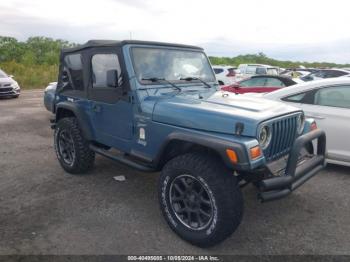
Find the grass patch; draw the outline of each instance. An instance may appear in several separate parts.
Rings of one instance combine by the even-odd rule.
[[[38,64],[40,65],[35,64],[27,65],[13,61],[5,62],[0,63],[0,68],[8,74],[14,76],[14,78],[19,84],[22,89],[43,89],[51,82],[57,81],[58,67],[57,65],[52,65]]]

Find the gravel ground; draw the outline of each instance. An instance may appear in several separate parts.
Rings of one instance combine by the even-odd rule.
[[[239,254],[243,255],[318,254],[350,254],[350,168],[330,166],[287,198],[269,203],[261,204],[256,200],[256,189],[252,186],[244,187],[245,212],[242,224],[231,237],[218,246],[208,249],[200,249],[181,240],[167,226],[159,210],[156,192],[158,174],[149,174],[141,173],[98,156],[95,167],[89,175],[81,176],[73,176],[65,173],[59,165],[53,150],[52,131],[49,127],[50,114],[44,109],[42,101],[42,91],[30,91],[22,93],[19,99],[0,99],[0,254],[178,254]],[[118,182],[112,179],[117,175],[126,175],[126,181]]]

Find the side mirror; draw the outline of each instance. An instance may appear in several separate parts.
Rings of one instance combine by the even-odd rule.
[[[110,70],[108,71],[107,72],[107,86],[110,87],[119,87],[118,76],[118,70]]]
[[[15,77],[12,75],[8,75],[8,77],[13,78]]]

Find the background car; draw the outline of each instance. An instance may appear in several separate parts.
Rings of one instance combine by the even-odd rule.
[[[332,163],[350,166],[350,141],[349,137],[350,131],[350,77],[341,77],[339,78],[329,79],[310,82],[288,87],[266,94],[262,95],[263,98],[285,102],[300,108],[304,110],[306,117],[310,117],[315,119],[319,128],[326,132],[327,140],[327,162]]]
[[[14,80],[12,75],[8,75],[3,71],[0,68],[0,97],[12,97],[17,98],[20,94],[20,87],[16,81]]]
[[[341,69],[323,69],[309,74],[305,76],[300,78],[301,80],[306,81],[310,81],[323,79],[330,78],[339,77],[343,76],[348,75],[350,74],[350,71]]]
[[[310,74],[311,73],[310,71],[302,70],[294,70],[296,71],[291,70],[287,70],[283,72],[279,75],[295,79],[298,79],[306,76]]]
[[[254,75],[278,75],[279,73],[279,68],[268,65],[258,64],[240,64],[238,67],[236,76],[236,80],[240,80]]]
[[[257,75],[242,80],[232,85],[229,85],[221,88],[221,90],[240,94],[247,93],[264,93],[273,91],[278,89],[296,84],[295,81],[287,77],[278,76],[270,75]]]
[[[53,112],[53,107],[55,96],[55,94],[57,86],[57,82],[52,82],[45,88],[44,93],[44,103],[45,107],[48,111]]]
[[[226,85],[233,84],[235,81],[236,72],[235,69],[237,68],[230,66],[213,66],[213,69],[215,73],[216,78],[220,86],[221,85]]]

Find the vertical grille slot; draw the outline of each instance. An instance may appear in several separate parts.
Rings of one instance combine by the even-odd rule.
[[[290,150],[296,137],[297,121],[297,114],[289,117],[278,120],[271,122],[270,127],[272,131],[272,137],[269,147],[264,150],[264,154],[268,162],[279,158],[287,154]]]

